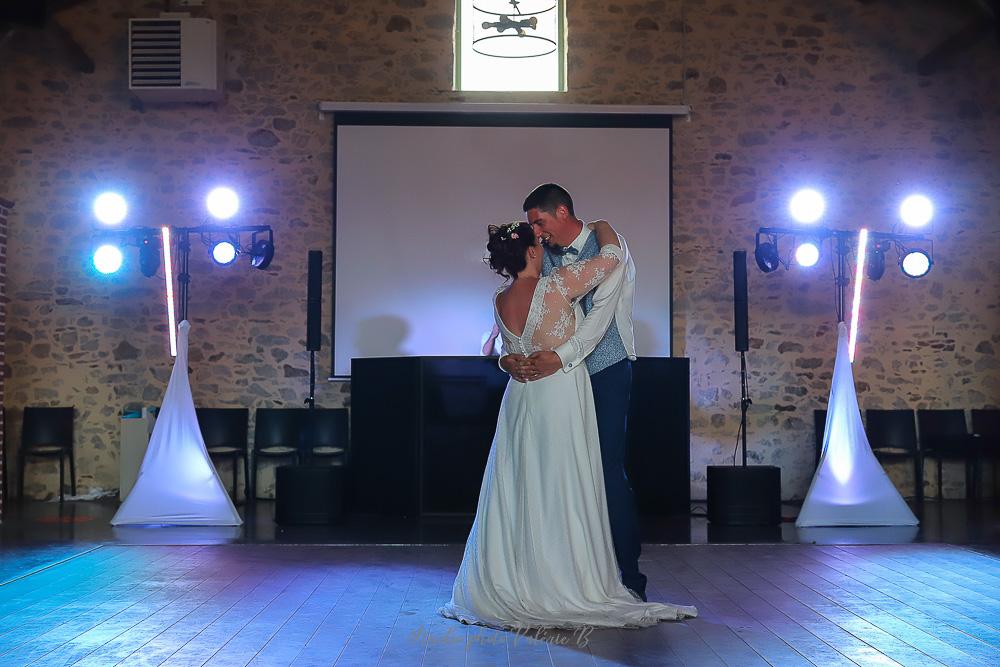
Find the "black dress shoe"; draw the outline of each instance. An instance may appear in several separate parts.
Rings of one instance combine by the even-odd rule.
[[[636,592],[635,590],[626,587],[631,593],[640,599],[644,602],[648,602],[645,592]]]

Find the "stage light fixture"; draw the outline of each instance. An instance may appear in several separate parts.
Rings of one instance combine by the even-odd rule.
[[[823,196],[817,191],[813,189],[802,189],[794,194],[789,203],[789,211],[793,219],[800,223],[807,224],[811,224],[817,222],[824,214],[826,205]]]
[[[160,265],[160,254],[161,250],[156,237],[143,237],[139,244],[139,264],[141,273],[147,277],[152,277],[156,275]]]
[[[107,244],[101,246],[94,252],[93,259],[93,263],[96,270],[103,274],[112,274],[116,272],[121,268],[123,261],[123,256],[120,248],[114,245]]]
[[[868,278],[873,281],[877,281],[884,275],[885,269],[885,254],[891,246],[890,241],[884,240],[878,242],[873,245],[871,254],[868,257],[866,271]]]
[[[225,187],[218,187],[209,192],[206,198],[206,206],[210,214],[217,219],[222,220],[226,220],[231,218],[239,211],[239,199],[237,195],[231,188]]]
[[[813,266],[818,262],[820,254],[818,246],[814,242],[808,241],[799,244],[795,251],[795,257],[796,261],[800,266],[808,268]]]
[[[780,258],[777,247],[777,240],[760,243],[760,235],[758,234],[756,238],[754,256],[758,268],[764,273],[769,273],[775,271],[780,265]]]
[[[257,239],[254,233],[250,252],[251,260],[251,266],[258,269],[263,270],[268,268],[274,256],[273,234],[269,232],[267,239]]]
[[[218,265],[227,266],[233,263],[236,259],[238,252],[236,245],[231,241],[220,241],[214,244],[211,249],[211,257]]]
[[[924,226],[933,218],[934,212],[934,206],[930,199],[923,195],[915,194],[909,196],[904,199],[900,206],[899,213],[901,220],[910,227],[919,228]]]
[[[932,266],[933,262],[928,253],[922,250],[911,250],[906,253],[900,261],[900,265],[901,269],[906,276],[913,278],[918,278],[922,277],[928,273]]]
[[[113,192],[104,192],[95,199],[93,206],[93,212],[96,218],[101,222],[107,225],[116,225],[122,222],[127,215],[128,209],[126,201],[120,194]]]

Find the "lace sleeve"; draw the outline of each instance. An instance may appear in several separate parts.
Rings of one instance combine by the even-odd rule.
[[[603,246],[599,254],[594,257],[557,268],[552,272],[553,282],[557,289],[568,301],[572,301],[591,291],[609,275],[622,260],[622,249],[615,245],[609,244]]]

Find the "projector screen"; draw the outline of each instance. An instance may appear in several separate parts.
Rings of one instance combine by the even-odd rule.
[[[493,327],[492,295],[503,280],[485,265],[487,225],[526,219],[521,207],[524,198],[538,183],[557,182],[573,195],[576,215],[584,220],[607,219],[625,236],[635,261],[637,275],[634,318],[638,355],[668,357],[671,349],[670,116],[560,114],[559,120],[539,114],[479,117],[475,114],[391,114],[335,113],[335,158],[332,377],[349,377],[352,357],[480,355],[484,337]]]

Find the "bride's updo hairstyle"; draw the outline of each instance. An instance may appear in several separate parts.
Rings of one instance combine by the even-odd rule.
[[[525,268],[527,263],[525,255],[528,249],[535,244],[535,236],[531,225],[526,222],[514,222],[504,225],[488,225],[489,238],[487,248],[489,255],[485,260],[494,271],[504,278],[512,278]]]

